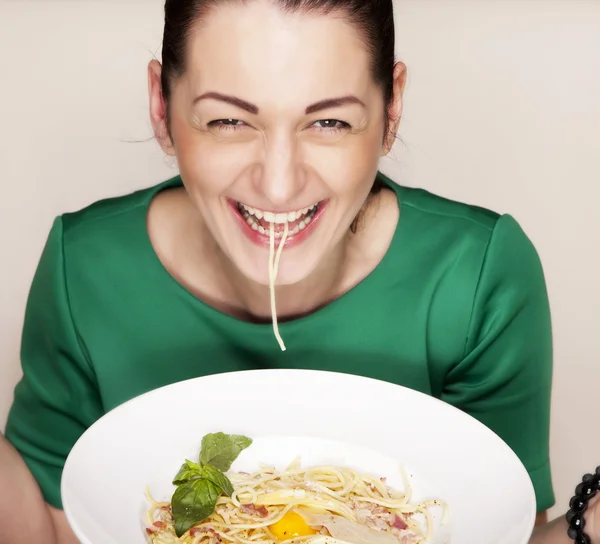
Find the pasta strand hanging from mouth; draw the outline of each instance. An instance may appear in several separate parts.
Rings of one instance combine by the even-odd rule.
[[[273,326],[274,333],[282,351],[286,351],[286,347],[280,334],[278,324],[276,309],[275,285],[281,256],[289,231],[289,225],[287,220],[284,225],[284,232],[275,255],[275,222],[270,222],[270,242],[269,265],[269,277],[270,297]]]

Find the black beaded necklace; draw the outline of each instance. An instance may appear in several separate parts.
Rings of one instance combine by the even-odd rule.
[[[566,515],[566,520],[568,524],[568,536],[577,544],[591,544],[591,538],[584,532],[585,524],[584,515],[588,507],[590,499],[592,499],[600,489],[600,466],[598,466],[593,474],[585,474],[582,479],[582,483],[578,484],[575,490],[575,494],[570,501],[569,506],[570,508]]]

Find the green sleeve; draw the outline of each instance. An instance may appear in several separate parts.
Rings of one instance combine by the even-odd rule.
[[[472,310],[464,357],[448,374],[442,398],[478,419],[500,436],[520,458],[528,471],[535,489],[538,512],[544,511],[555,503],[549,460],[549,438],[552,373],[552,334],[549,304],[543,270],[536,250],[513,218],[503,215],[497,222],[490,238],[481,270]]]
[[[14,402],[11,408],[6,429],[6,437],[21,454],[37,481],[47,502],[61,509],[60,482],[63,467],[70,450],[80,436],[103,412],[93,371],[85,355],[85,350],[72,319],[68,294],[61,218],[57,219],[52,228],[32,283],[27,303],[21,350],[23,377],[16,387]]]

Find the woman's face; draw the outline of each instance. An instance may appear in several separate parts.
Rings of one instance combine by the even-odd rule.
[[[244,5],[225,4],[211,11],[190,35],[186,73],[174,83],[170,106],[172,143],[185,187],[220,249],[249,279],[265,285],[269,282],[268,266],[270,225],[274,222],[277,247],[287,220],[289,233],[280,262],[277,285],[290,285],[307,278],[348,233],[351,224],[368,196],[384,146],[384,107],[381,88],[372,79],[369,54],[356,30],[341,17],[330,15],[287,14],[264,0]]]

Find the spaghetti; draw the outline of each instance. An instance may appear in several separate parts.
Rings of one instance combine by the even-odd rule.
[[[289,231],[289,223],[285,221],[283,234],[279,245],[275,254],[275,222],[270,222],[270,243],[269,266],[269,279],[270,295],[271,309],[274,333],[277,340],[282,351],[286,351],[286,347],[279,331],[277,316],[276,303],[275,285],[278,272],[280,259]]]
[[[433,529],[431,507],[444,508],[444,522],[447,515],[447,507],[443,502],[434,500],[411,504],[411,488],[404,474],[405,492],[399,492],[387,486],[384,478],[376,478],[348,468],[332,466],[315,466],[303,469],[297,460],[284,471],[279,471],[272,467],[262,466],[254,474],[228,473],[235,490],[231,497],[220,496],[214,513],[178,538],[174,529],[170,502],[157,502],[147,493],[151,505],[147,513],[147,532],[152,544],[225,544],[231,543],[250,544],[273,544],[281,542],[288,544],[323,542],[324,535],[348,544],[419,544],[431,540]]]

